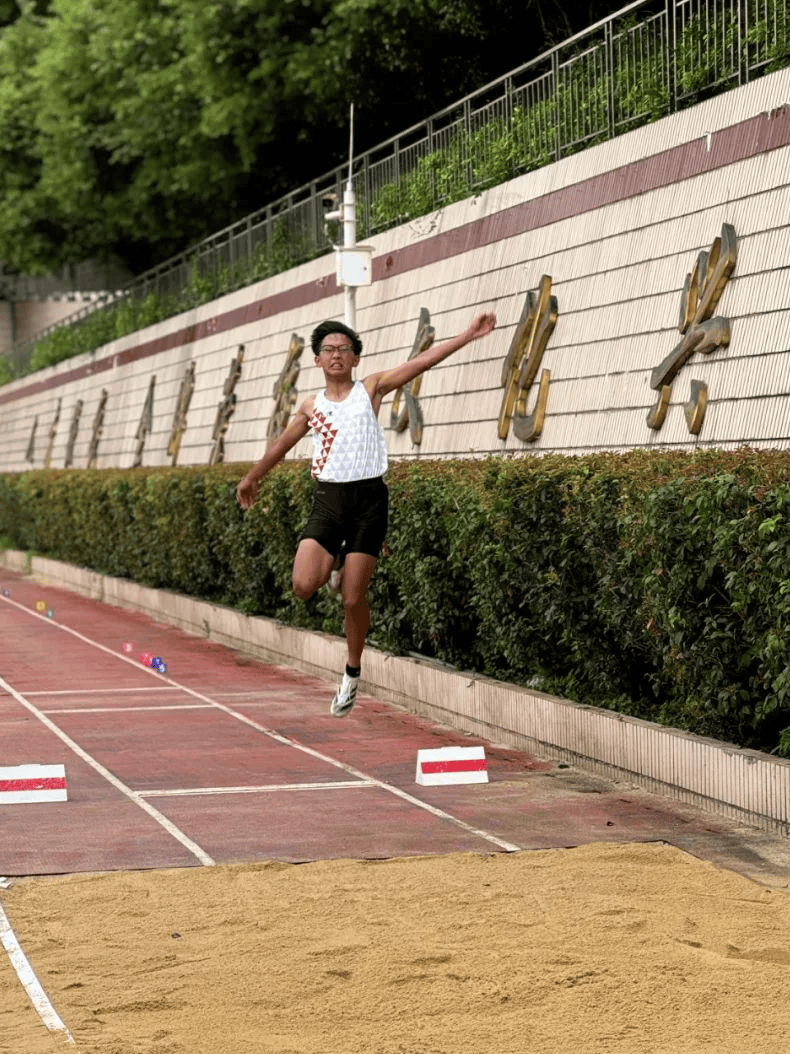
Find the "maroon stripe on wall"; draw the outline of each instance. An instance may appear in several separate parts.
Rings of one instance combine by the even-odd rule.
[[[706,139],[698,139],[549,193],[375,259],[373,263],[373,281],[379,281],[608,205],[692,178],[790,144],[790,106],[783,106],[712,134],[709,145]],[[31,396],[88,376],[220,333],[314,303],[339,292],[332,262],[332,272],[317,281],[304,284],[229,311],[110,356],[7,393],[0,392],[0,405]]]
[[[388,277],[521,234],[703,174],[790,144],[790,107],[786,106],[769,114],[765,113],[711,135],[710,150],[706,139],[698,139],[557,190],[385,256],[378,257],[373,264],[374,280]]]
[[[101,359],[30,384],[14,392],[0,393],[0,405],[49,390],[86,377],[178,347],[197,341],[211,335],[232,330],[240,326],[256,322],[288,310],[306,305],[338,292],[335,272],[315,282],[302,285],[209,318],[203,321],[113,354]]]

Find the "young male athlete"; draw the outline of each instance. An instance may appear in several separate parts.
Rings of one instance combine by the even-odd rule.
[[[312,429],[313,439],[312,475],[316,481],[312,507],[298,544],[292,575],[294,593],[307,600],[329,580],[338,554],[344,553],[341,593],[348,653],[346,669],[329,711],[336,716],[346,716],[354,706],[361,670],[361,659],[371,618],[366,593],[385,537],[388,513],[388,491],[383,479],[388,465],[384,434],[377,418],[383,397],[406,384],[469,343],[490,333],[497,323],[494,314],[480,314],[463,334],[429,348],[397,367],[354,381],[352,374],[360,359],[363,345],[357,333],[338,321],[323,321],[310,337],[316,365],[324,372],[325,390],[306,398],[282,434],[269,447],[261,459],[237,486],[237,499],[242,508],[248,508],[255,502],[259,481]]]

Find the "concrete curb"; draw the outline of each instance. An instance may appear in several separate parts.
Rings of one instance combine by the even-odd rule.
[[[371,647],[366,650],[362,688],[379,699],[496,743],[564,760],[608,778],[630,781],[646,789],[783,836],[790,833],[790,761],[608,711],[567,701],[530,689],[448,669],[429,660],[388,655]],[[104,603],[133,610],[264,660],[334,681],[345,662],[344,639],[289,627],[270,619],[248,616],[230,608],[107,576],[58,561],[8,550],[0,553],[0,567],[32,577],[37,583],[63,588]]]

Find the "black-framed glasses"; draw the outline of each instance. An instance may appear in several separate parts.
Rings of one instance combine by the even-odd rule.
[[[353,345],[339,345],[321,346],[320,351],[325,352],[336,352],[356,354]]]

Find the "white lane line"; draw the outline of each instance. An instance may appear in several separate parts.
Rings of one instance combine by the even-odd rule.
[[[50,626],[55,626],[89,645],[150,674],[154,678],[179,688],[186,693],[213,706],[237,720],[281,743],[340,769],[357,779],[372,780],[381,789],[451,824],[508,852],[520,851],[521,847],[475,827],[456,817],[390,784],[377,780],[368,774],[281,734],[178,682],[142,665],[137,661],[85,636],[71,627],[48,618],[18,604],[14,605]],[[138,794],[134,798],[144,804]],[[32,708],[37,715],[44,719],[36,709]],[[128,789],[130,795],[136,793]],[[56,732],[57,726],[51,725]]]
[[[222,692],[215,692],[214,695],[218,698],[247,698],[252,699],[259,698],[263,699],[266,693],[264,689],[258,689],[254,691]],[[288,690],[278,689],[276,693],[268,693],[275,694],[280,701],[289,701],[298,696],[298,692],[291,689]]]
[[[169,789],[150,790],[140,792],[142,797],[196,796],[207,795],[251,794],[298,791],[314,791],[365,788],[378,786],[373,780],[353,780],[351,781],[334,781],[299,784],[286,784],[247,786],[234,786],[203,788]]]
[[[72,714],[87,713],[91,714],[108,713],[135,713],[149,711],[178,711],[212,709],[211,704],[203,703],[190,704],[153,706],[121,707],[96,707],[74,708],[43,709],[39,711],[44,714]],[[29,696],[30,692],[25,694]]]
[[[202,863],[208,866],[214,865],[216,861],[166,817],[147,802],[136,792],[125,784],[89,754],[65,733],[52,721],[0,676],[0,686],[6,691],[31,713],[79,757],[131,801],[136,804],[178,841]]]
[[[507,852],[517,852],[522,848],[499,838],[491,833],[475,827],[455,816],[425,802],[391,784],[386,783],[348,764],[307,746],[294,739],[277,732],[190,688],[182,686],[185,691],[196,697],[208,702],[237,720],[261,732],[274,740],[338,768],[358,779],[371,783],[377,787],[435,816],[453,824],[463,830],[494,845]]]
[[[9,920],[0,903],[0,941],[7,953],[13,967],[31,1002],[46,1028],[53,1032],[63,1033],[64,1042],[74,1044],[74,1040],[40,983],[16,937]]]
[[[170,685],[163,685],[158,688],[150,687],[91,689],[76,689],[33,691],[26,692],[27,697],[78,695],[91,695],[95,694],[104,696],[117,694],[140,693],[150,693],[155,691],[172,692],[180,690]]]
[[[463,830],[494,845],[507,852],[518,852],[521,847],[499,838],[491,833],[475,827],[445,811],[429,804],[391,784],[386,783],[348,764],[307,746],[296,740],[270,729],[240,713],[193,690],[184,686],[185,691],[212,704],[217,708],[237,720],[261,732],[276,741],[338,768],[359,780],[367,782],[435,816],[453,824]]]

